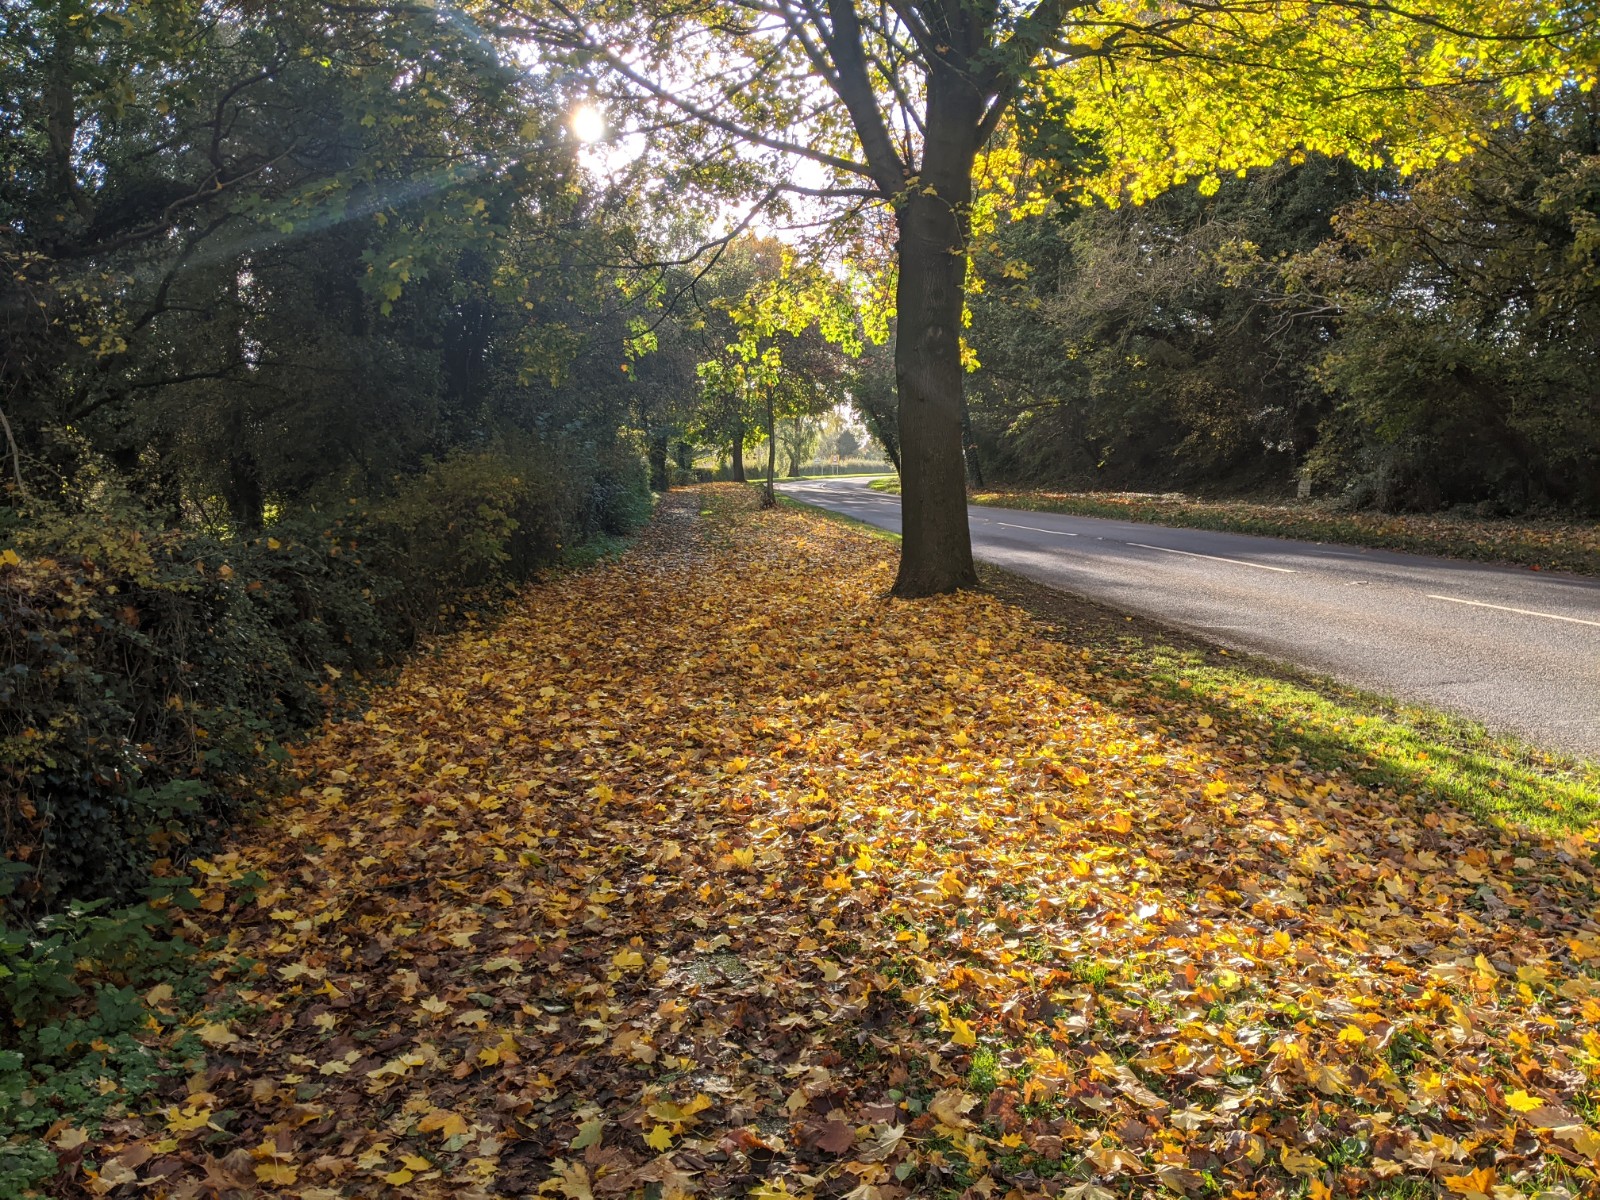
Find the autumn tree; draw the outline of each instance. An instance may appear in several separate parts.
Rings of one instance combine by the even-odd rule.
[[[767,450],[765,504],[776,504],[775,483],[779,422],[821,414],[837,402],[845,354],[860,353],[858,327],[846,285],[814,266],[798,263],[790,249],[774,239],[744,237],[730,245],[727,266],[721,277],[725,292],[709,300],[713,323],[726,333],[723,342],[701,363],[700,373],[709,408],[716,413],[732,412],[739,435],[733,447],[736,460],[742,455],[743,436],[752,421],[759,422]],[[736,478],[742,477],[742,463],[736,461]]]
[[[1310,150],[1416,165],[1469,149],[1452,111],[1458,92],[1493,84],[1514,105],[1566,84],[1590,85],[1597,61],[1593,0],[1445,0],[1414,11],[1377,0],[1044,0],[1014,5],[985,0],[716,0],[691,6],[597,0],[519,0],[516,7],[528,35],[564,55],[670,161],[669,187],[690,179],[769,198],[799,195],[891,208],[896,230],[897,381],[905,540],[895,592],[920,596],[970,585],[975,580],[965,514],[962,420],[962,323],[976,168],[1015,105],[1048,122],[1074,122],[1096,146],[1099,190],[1140,199],[1186,177],[1235,170]]]

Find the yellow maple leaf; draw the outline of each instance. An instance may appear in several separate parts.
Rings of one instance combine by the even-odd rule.
[[[65,1151],[74,1149],[85,1144],[89,1140],[87,1131],[74,1127],[68,1127],[60,1132],[54,1140],[53,1144],[58,1148]]]
[[[1575,1124],[1554,1128],[1551,1132],[1557,1139],[1568,1142],[1578,1153],[1593,1158],[1600,1158],[1600,1136],[1586,1126]]]
[[[672,1146],[673,1137],[669,1129],[664,1125],[657,1125],[644,1138],[645,1143],[659,1152],[664,1152]]]
[[[269,1184],[284,1185],[295,1183],[299,1169],[294,1165],[277,1161],[268,1161],[259,1164],[253,1169],[258,1181]]]
[[[1298,1177],[1310,1176],[1324,1168],[1324,1162],[1287,1145],[1280,1147],[1280,1162],[1289,1173]]]
[[[1508,1107],[1519,1113],[1527,1113],[1544,1106],[1545,1101],[1537,1097],[1531,1096],[1525,1090],[1519,1089],[1505,1094],[1505,1101]]]
[[[167,1110],[167,1129],[175,1133],[186,1133],[209,1127],[213,1111],[208,1107],[199,1107],[191,1105],[180,1110],[175,1106]]]
[[[458,1113],[443,1109],[435,1109],[423,1117],[418,1125],[419,1132],[439,1132],[446,1138],[467,1133],[470,1129],[469,1125]]]
[[[1479,1168],[1467,1174],[1456,1176],[1446,1176],[1443,1181],[1447,1188],[1471,1200],[1491,1196],[1494,1187],[1495,1173],[1491,1168]]]

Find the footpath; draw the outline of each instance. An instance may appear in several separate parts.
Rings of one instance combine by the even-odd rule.
[[[76,1147],[63,1192],[122,1196],[459,1197],[1068,1197],[1582,1197],[1600,1188],[1600,902],[1593,835],[1499,828],[1279,752],[1254,725],[1179,699],[1106,689],[1103,654],[1048,638],[1026,613],[986,594],[890,602],[894,547],[811,512],[754,510],[750,491],[731,486],[671,494],[641,543],[619,560],[532,588],[497,623],[472,626],[413,661],[361,717],[332,727],[296,752],[297,789],[206,864],[182,924],[220,984],[208,1010],[190,1022],[207,1053],[160,1107],[131,1109]]]

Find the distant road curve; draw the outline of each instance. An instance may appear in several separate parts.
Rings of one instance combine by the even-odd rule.
[[[1378,550],[975,505],[969,511],[975,556],[1029,578],[1203,635],[1224,646],[1269,656],[1398,698],[1431,703],[1539,744],[1600,760],[1600,580]],[[870,491],[867,479],[813,479],[780,484],[786,495],[893,531],[900,530],[900,497]]]

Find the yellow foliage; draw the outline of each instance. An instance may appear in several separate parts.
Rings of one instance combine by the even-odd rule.
[[[206,888],[253,898],[184,913],[185,935],[246,990],[253,1016],[199,1026],[212,1054],[183,1107],[123,1124],[104,1156],[131,1182],[157,1145],[196,1194],[288,1181],[303,1192],[472,1187],[488,1194],[738,1196],[825,1184],[829,1194],[934,1195],[958,1167],[996,1198],[1078,1162],[1072,1196],[1201,1189],[1200,1162],[1232,1193],[1352,1195],[1398,1175],[1468,1196],[1560,1166],[1589,1186],[1600,1150],[1580,1080],[1599,1065],[1592,958],[1593,841],[1487,829],[1460,813],[1279,752],[1255,726],[1226,713],[1203,725],[1189,700],[1099,688],[1107,664],[1050,638],[1025,614],[983,594],[889,602],[893,557],[882,542],[802,512],[748,513],[744,490],[713,488],[676,500],[643,544],[620,561],[532,588],[498,621],[469,627],[374,692],[370,709],[293,751],[300,787],[205,865]],[[206,1150],[213,1116],[267,1147],[240,1179]],[[1371,1155],[1330,1168],[1345,1137],[1367,1139]]]

